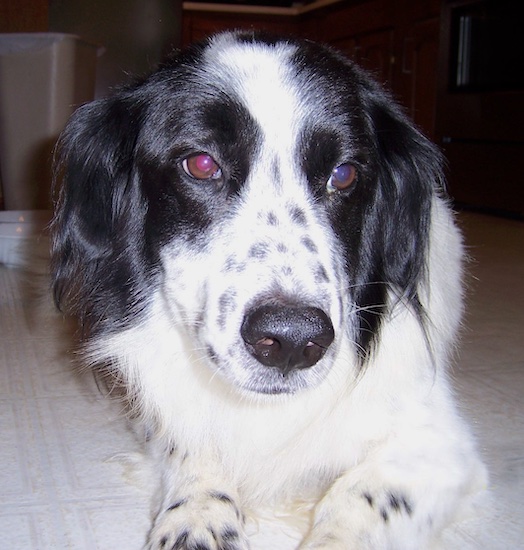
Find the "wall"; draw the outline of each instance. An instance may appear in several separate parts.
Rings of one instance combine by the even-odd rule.
[[[48,25],[48,0],[0,0],[0,33],[25,32],[43,32],[47,31]]]
[[[76,34],[87,40],[103,46],[106,50],[99,60],[97,71],[96,97],[106,96],[110,89],[128,80],[131,76],[142,75],[152,69],[169,50],[179,46],[181,29],[181,0],[49,0],[49,30],[53,32],[64,32]]]

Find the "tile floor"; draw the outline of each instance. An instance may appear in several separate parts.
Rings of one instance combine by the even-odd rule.
[[[35,304],[23,273],[17,269],[0,265],[0,549],[75,550],[141,549],[149,522],[148,496],[135,484],[127,481],[119,453],[137,450],[136,444],[115,406],[100,397],[94,388],[74,376],[66,350],[68,340],[62,337],[63,323],[46,303]],[[491,471],[491,499],[477,515],[446,534],[443,548],[447,550],[524,550],[524,223],[472,214],[461,214],[459,218],[464,228],[471,257],[469,284],[469,310],[460,358],[454,373],[461,405],[477,433],[480,446]],[[264,524],[254,539],[254,550],[296,548],[292,534],[279,524]]]

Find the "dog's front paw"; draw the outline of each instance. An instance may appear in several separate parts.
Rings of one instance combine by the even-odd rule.
[[[426,547],[427,534],[425,531],[427,527],[426,522],[422,526],[414,516],[414,505],[403,490],[386,489],[382,487],[370,489],[366,486],[350,486],[346,490],[341,482],[334,490],[329,492],[316,507],[313,527],[300,546],[300,550],[343,550],[357,548],[361,550],[375,550],[387,548],[393,550],[417,550]]]
[[[219,493],[210,493],[204,497],[196,498],[186,498],[174,503],[158,515],[149,536],[148,550],[249,550],[249,544],[244,531],[244,520],[243,515],[229,496]]]

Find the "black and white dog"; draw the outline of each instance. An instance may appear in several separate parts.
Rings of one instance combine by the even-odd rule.
[[[440,155],[368,76],[339,54],[313,43],[238,32],[219,34],[173,58],[148,77],[103,100],[81,107],[67,126],[58,148],[61,187],[54,227],[53,264],[55,297],[60,307],[80,317],[88,361],[125,388],[134,415],[147,425],[161,483],[160,505],[147,543],[150,549],[237,550],[250,548],[244,528],[246,510],[310,501],[313,519],[300,549],[423,549],[432,545],[469,495],[483,485],[483,471],[470,437],[454,407],[447,369],[462,311],[461,240],[443,195]]]

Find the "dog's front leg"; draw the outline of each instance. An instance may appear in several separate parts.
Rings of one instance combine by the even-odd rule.
[[[247,550],[249,546],[244,530],[245,519],[238,503],[238,497],[236,489],[226,482],[217,461],[203,454],[193,455],[178,453],[175,448],[166,453],[160,490],[161,504],[150,533],[147,546],[148,550]]]
[[[444,527],[455,519],[465,496],[482,489],[483,470],[479,463],[465,455],[439,453],[437,448],[434,455],[419,450],[419,454],[381,453],[342,475],[335,482],[316,506],[312,528],[300,546],[300,550],[423,550],[434,547]]]
[[[420,539],[413,525],[413,537],[401,543],[397,539],[395,531],[404,530],[407,524],[412,522],[413,505],[408,492],[376,483],[355,483],[342,476],[318,504],[315,510],[313,526],[309,534],[300,546],[300,550],[423,550],[425,545],[418,546]]]

